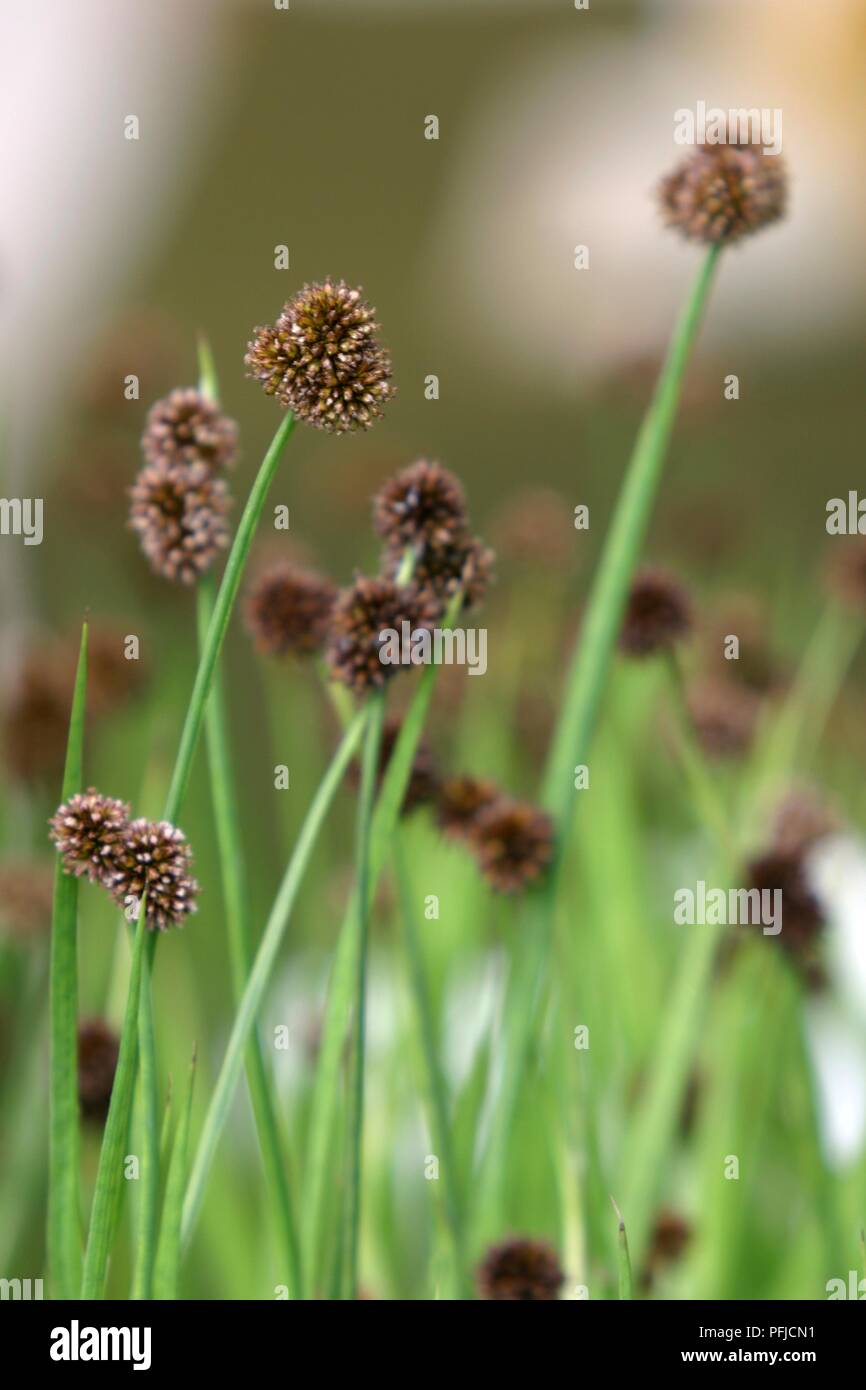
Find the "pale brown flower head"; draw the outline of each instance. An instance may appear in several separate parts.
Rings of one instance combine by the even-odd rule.
[[[685,590],[672,576],[659,569],[645,569],[634,576],[628,597],[619,639],[620,648],[631,656],[644,657],[670,648],[689,633],[691,626],[691,607]]]
[[[495,891],[509,894],[521,892],[542,878],[553,856],[553,826],[549,816],[528,803],[502,795],[479,811],[472,821],[470,832],[470,844],[477,858],[483,875]]]
[[[150,408],[141,444],[146,462],[188,466],[197,463],[205,464],[214,474],[236,462],[238,432],[236,424],[221,412],[217,406],[195,388],[178,388]]]
[[[327,654],[328,663],[333,677],[361,694],[372,688],[380,688],[402,668],[399,664],[384,662],[380,658],[386,644],[381,634],[389,629],[401,636],[403,622],[408,622],[410,630],[432,629],[440,612],[428,595],[412,584],[401,587],[390,579],[359,577],[339,594],[333,610]]]
[[[166,821],[151,822],[139,817],[128,825],[121,841],[115,848],[111,873],[105,880],[116,902],[133,917],[146,892],[146,924],[149,929],[164,930],[171,926],[182,925],[186,917],[196,910],[199,885],[190,873],[192,855],[183,833]]]
[[[565,1277],[555,1250],[547,1241],[524,1238],[512,1238],[489,1249],[477,1273],[479,1292],[482,1299],[500,1301],[553,1301],[557,1299]]]
[[[480,812],[493,803],[501,794],[493,780],[475,778],[470,775],[458,775],[447,778],[439,787],[437,801],[437,820],[442,831],[452,839],[464,840],[469,836]]]
[[[2,736],[4,766],[19,781],[25,784],[40,783],[57,779],[64,767],[72,695],[73,680],[64,661],[59,658],[56,647],[36,648],[25,655],[12,690],[3,711]]]
[[[378,343],[374,309],[361,298],[361,290],[328,280],[306,286],[286,304],[274,325],[256,329],[245,356],[250,376],[260,381],[267,395],[273,395],[302,421],[338,434],[367,427],[383,415],[383,407],[393,396],[390,358]]]
[[[421,550],[427,547],[438,549],[463,536],[467,522],[466,506],[463,491],[457,479],[439,464],[421,460],[404,469],[382,487],[374,499],[373,514],[375,529],[392,550],[405,550],[409,545]]]
[[[78,1084],[79,1101],[83,1118],[90,1123],[103,1124],[108,1113],[116,1068],[119,1055],[120,1041],[116,1031],[100,1017],[79,1021],[77,1038]]]
[[[218,555],[229,545],[229,529],[226,517],[231,503],[224,480],[214,477],[208,466],[201,463],[177,466],[160,461],[143,468],[131,490],[130,526],[139,536],[142,548],[155,572],[170,580],[190,585],[209,569]]]
[[[107,883],[114,870],[116,854],[127,828],[130,807],[91,788],[84,793],[76,794],[58,808],[50,822],[50,836],[60,854],[64,872],[76,876],[86,875],[91,882]]]
[[[312,655],[321,649],[326,635],[337,592],[335,585],[319,574],[282,561],[263,572],[254,583],[246,599],[245,612],[246,625],[259,650],[277,656],[292,654],[300,656]]]
[[[761,147],[749,144],[703,144],[696,147],[685,160],[660,183],[659,198],[666,224],[677,229],[687,238],[705,243],[727,244],[753,233],[783,217],[787,202],[787,177],[784,163],[779,155],[765,155]]]

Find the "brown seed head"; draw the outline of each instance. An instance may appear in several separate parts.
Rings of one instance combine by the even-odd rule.
[[[166,821],[152,822],[139,818],[130,823],[113,856],[113,869],[106,882],[115,900],[125,909],[135,909],[146,892],[146,924],[149,929],[164,930],[171,925],[182,925],[186,916],[195,911],[199,885],[190,873],[192,855],[183,833]]]
[[[49,833],[61,857],[64,872],[76,876],[86,875],[91,882],[106,883],[114,871],[116,854],[127,829],[130,810],[129,805],[89,788],[85,793],[76,794],[58,808],[51,820]]]
[[[628,597],[619,640],[621,649],[633,657],[644,657],[670,648],[689,633],[691,625],[691,609],[686,592],[672,576],[659,569],[645,569],[634,576]]]
[[[485,595],[495,557],[479,538],[457,536],[446,545],[436,548],[427,548],[419,557],[413,571],[413,581],[429,598],[441,615],[450,600],[461,586],[464,592],[462,609],[469,609],[481,603]],[[399,571],[404,557],[404,549],[388,549],[383,553],[382,572],[393,579]]]
[[[308,424],[337,433],[367,428],[383,414],[382,407],[393,397],[390,357],[378,344],[374,309],[361,298],[361,290],[348,287],[344,281],[326,281],[306,286],[285,305],[274,326],[257,328],[245,356],[250,376],[260,381],[266,394],[276,396],[280,403]]]
[[[539,880],[543,875],[553,855],[553,827],[549,816],[528,803],[501,796],[477,813],[471,825],[470,842],[483,874],[494,890],[505,893],[517,893]]]
[[[77,1045],[78,1067],[78,1092],[82,1115],[86,1121],[98,1124],[104,1123],[108,1113],[115,1072],[119,1055],[119,1039],[115,1031],[102,1019],[81,1020],[78,1026]]]
[[[442,831],[451,838],[461,840],[469,836],[480,812],[492,804],[501,794],[495,783],[490,780],[476,778],[470,775],[458,775],[446,779],[439,788],[437,802],[437,820]]]
[[[55,651],[38,649],[28,654],[23,661],[17,680],[3,712],[3,744],[4,764],[11,774],[22,783],[29,784],[55,779],[64,767],[72,691],[68,670]]]
[[[10,859],[0,864],[0,935],[7,935],[21,942],[40,939],[48,934],[51,924],[53,889],[52,861]]]
[[[748,888],[762,891],[781,891],[781,913],[782,929],[778,936],[779,943],[808,978],[815,978],[821,934],[824,923],[822,909],[808,882],[803,853],[796,850],[775,848],[751,861],[747,868]]]
[[[467,522],[464,494],[457,479],[437,463],[422,460],[404,469],[382,487],[374,499],[373,514],[375,530],[393,550],[401,550],[413,545],[420,551],[428,547],[441,548],[463,536]]]
[[[100,715],[110,714],[139,692],[146,681],[146,670],[141,658],[129,659],[124,655],[126,640],[124,632],[90,627],[87,649],[87,696],[89,713]],[[74,680],[77,650],[69,651],[70,683]]]
[[[201,462],[213,473],[233,465],[236,459],[238,431],[236,424],[222,413],[214,403],[194,388],[178,388],[150,408],[141,444],[145,460],[150,464],[160,463],[187,466]]]
[[[683,1256],[693,1234],[691,1223],[677,1211],[664,1207],[657,1214],[651,1231],[642,1279],[642,1283],[645,1289],[651,1286],[656,1276],[666,1268],[678,1262]]]
[[[481,1299],[503,1301],[555,1301],[565,1278],[556,1250],[545,1241],[525,1238],[512,1238],[489,1249],[477,1272],[478,1287]]]
[[[685,237],[705,243],[728,244],[757,231],[783,217],[787,200],[787,176],[781,156],[765,155],[761,147],[747,144],[704,144],[698,146],[659,186],[659,199],[666,224],[677,228]]]
[[[231,501],[224,481],[214,477],[207,465],[173,466],[161,461],[143,468],[130,492],[132,501],[129,525],[138,533],[143,550],[155,571],[170,580],[191,584],[210,568],[217,556],[229,544],[229,530],[226,517]]]
[[[390,579],[359,576],[350,587],[340,592],[333,610],[327,654],[332,676],[361,694],[371,688],[380,688],[401,669],[399,665],[381,661],[381,654],[385,645],[380,633],[389,629],[402,635],[402,624],[407,621],[411,631],[432,628],[440,612],[428,595],[413,585],[399,586]]]
[[[245,609],[246,625],[259,650],[272,655],[282,656],[290,653],[300,656],[312,655],[320,650],[324,641],[337,592],[335,586],[323,576],[283,561],[263,572],[255,582],[247,597]]]
[[[760,710],[760,699],[753,691],[730,679],[720,677],[703,679],[689,689],[687,701],[691,722],[700,745],[708,757],[715,759],[740,756],[747,752],[752,742]]]

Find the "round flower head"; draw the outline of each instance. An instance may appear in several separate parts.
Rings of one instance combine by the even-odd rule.
[[[437,819],[439,826],[445,834],[454,839],[464,839],[469,835],[480,812],[501,796],[495,782],[466,775],[459,775],[448,778],[440,785],[437,800]]]
[[[195,911],[199,886],[190,873],[192,855],[183,833],[166,821],[152,822],[139,818],[130,823],[114,853],[112,874],[105,880],[116,902],[133,916],[146,892],[146,924],[148,928],[163,930],[170,926],[182,924],[186,916]]]
[[[643,657],[672,647],[674,643],[687,635],[691,625],[690,605],[685,590],[669,575],[662,570],[647,569],[634,576],[628,597],[619,640],[621,649],[632,656]]]
[[[427,547],[419,557],[413,571],[413,582],[428,595],[441,615],[453,595],[462,587],[464,593],[462,608],[469,609],[481,603],[485,595],[495,557],[492,551],[477,538],[458,536],[445,545],[435,548]],[[392,578],[396,576],[403,562],[404,549],[386,549],[382,564],[383,573]]]
[[[119,1038],[113,1029],[101,1019],[92,1019],[79,1022],[77,1035],[78,1091],[81,1111],[85,1120],[96,1123],[103,1123],[107,1117],[119,1053]]]
[[[494,890],[505,893],[520,892],[541,878],[553,856],[553,827],[549,816],[528,803],[502,796],[477,813],[471,825],[470,840],[483,874]]]
[[[817,976],[818,943],[824,923],[823,911],[808,882],[803,854],[800,850],[775,848],[754,860],[747,867],[748,888],[770,893],[779,892],[781,904],[781,931],[778,936],[779,943],[809,979],[815,980]]]
[[[130,491],[132,501],[129,524],[139,535],[143,551],[157,573],[170,580],[191,584],[210,568],[219,553],[229,545],[229,531],[226,516],[231,504],[225,482],[214,477],[207,465],[199,463],[188,466],[174,466],[161,461],[144,467]]]
[[[507,1301],[555,1301],[565,1278],[555,1249],[545,1241],[525,1238],[513,1238],[490,1248],[478,1270],[478,1286],[481,1297],[486,1300]]]
[[[400,664],[387,660],[389,639],[382,636],[385,631],[396,632],[398,640],[402,640],[403,624],[408,622],[410,633],[433,627],[439,611],[428,595],[422,592],[413,584],[401,586],[389,579],[361,577],[338,595],[333,611],[327,653],[328,663],[333,677],[360,693],[372,688],[380,688],[401,669]]]
[[[233,465],[236,459],[238,430],[236,424],[222,413],[215,404],[194,388],[177,388],[150,409],[141,443],[146,462],[188,466],[197,463],[204,463],[213,473]]]
[[[384,485],[374,499],[374,525],[377,532],[392,549],[404,549],[408,546],[442,548],[463,535],[467,522],[463,491],[456,478],[436,462],[419,461],[402,471]]]
[[[735,241],[779,220],[785,213],[787,197],[786,170],[780,156],[766,155],[760,146],[748,144],[703,144],[696,147],[683,163],[661,182],[659,196],[665,221],[688,238],[706,243],[726,244]]]
[[[246,625],[259,650],[272,655],[282,656],[290,653],[300,656],[313,655],[322,647],[336,596],[336,588],[329,580],[315,573],[301,569],[287,562],[281,562],[259,575],[247,597],[245,611]]]
[[[274,325],[256,329],[245,356],[250,376],[260,381],[267,395],[273,395],[303,422],[337,433],[368,428],[383,412],[382,408],[393,396],[390,358],[378,342],[374,309],[361,298],[361,290],[328,280],[306,286],[286,304]]]
[[[54,842],[62,861],[64,872],[76,876],[86,875],[90,881],[104,883],[114,868],[114,857],[128,825],[129,806],[116,799],[104,796],[91,787],[87,792],[77,794],[60,806],[50,821],[50,837]]]
[[[652,1229],[641,1282],[645,1290],[650,1288],[658,1274],[681,1259],[692,1238],[692,1227],[690,1222],[679,1213],[671,1209],[663,1208],[656,1215]]]

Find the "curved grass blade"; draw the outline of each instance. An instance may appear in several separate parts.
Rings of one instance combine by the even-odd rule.
[[[180,1260],[180,1237],[183,1197],[187,1171],[189,1127],[197,1057],[193,1050],[186,1096],[181,1106],[168,1171],[159,1237],[154,1266],[153,1297],[158,1300],[175,1300],[177,1295]]]
[[[615,1201],[611,1198],[612,1204],[617,1217],[618,1225],[617,1241],[618,1261],[618,1291],[620,1300],[631,1300],[633,1296],[633,1282],[627,1235],[625,1223]]]
[[[55,869],[52,920],[50,977],[51,1058],[48,1223],[47,1242],[48,1263],[53,1293],[57,1299],[74,1298],[81,1280],[81,1224],[79,1178],[79,1110],[77,1080],[77,922],[78,878],[64,874],[58,857]],[[83,624],[68,736],[62,795],[63,802],[82,789],[83,740],[86,697],[88,626]]]

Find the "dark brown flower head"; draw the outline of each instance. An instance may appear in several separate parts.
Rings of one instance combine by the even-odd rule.
[[[512,1238],[489,1249],[478,1270],[477,1277],[480,1296],[486,1300],[509,1301],[556,1301],[565,1277],[556,1251],[547,1241],[525,1238]]]
[[[114,1079],[119,1053],[119,1039],[115,1031],[103,1019],[81,1020],[78,1026],[77,1046],[78,1066],[78,1092],[82,1115],[85,1120],[97,1124],[104,1123],[108,1113]]]
[[[53,889],[52,863],[38,860],[15,859],[9,858],[0,865],[0,935],[9,936],[21,942],[40,939],[48,934],[51,924]]]
[[[519,893],[542,877],[553,855],[553,827],[549,816],[528,803],[501,796],[477,813],[471,825],[470,842],[484,876],[496,892]]]
[[[413,584],[401,586],[389,579],[359,576],[352,585],[339,594],[333,610],[327,654],[328,663],[333,677],[360,693],[372,688],[380,688],[401,669],[401,665],[381,660],[388,642],[381,634],[389,630],[401,636],[403,622],[408,623],[410,632],[434,627],[439,611],[428,595]]]
[[[130,492],[132,501],[129,524],[139,535],[143,550],[155,571],[170,580],[191,584],[210,568],[217,556],[229,544],[229,530],[226,517],[231,501],[224,481],[213,476],[207,465],[174,466],[159,461],[143,468]]]
[[[195,911],[199,885],[190,873],[192,855],[183,833],[166,821],[152,822],[140,818],[131,822],[113,856],[113,870],[106,882],[114,898],[133,918],[143,896],[147,893],[146,922],[147,928],[163,930],[174,925],[181,925],[188,914]]]
[[[832,548],[826,576],[828,587],[841,602],[862,611],[866,610],[866,536],[859,535],[837,540]]]
[[[214,473],[233,465],[236,459],[238,431],[236,424],[222,413],[214,403],[194,388],[177,388],[150,409],[141,443],[145,462],[187,466],[198,463],[205,464]]]
[[[374,499],[373,513],[375,530],[393,550],[414,546],[420,551],[429,547],[440,548],[463,536],[467,523],[464,494],[458,480],[438,463],[421,460],[403,470],[383,486]]]
[[[126,638],[124,632],[91,628],[88,639],[87,660],[87,696],[89,713],[100,715],[110,714],[136,695],[145,683],[147,674],[144,664],[140,658],[130,659],[125,656]],[[70,689],[73,682],[78,649],[69,652],[70,672]]]
[[[378,344],[374,309],[361,298],[361,290],[348,287],[344,281],[327,281],[306,286],[285,305],[274,326],[257,328],[245,356],[250,376],[260,381],[265,391],[306,423],[338,433],[367,428],[383,414],[382,407],[393,397],[390,356]]]
[[[428,743],[422,738],[417,747],[400,813],[403,817],[421,806],[429,804],[436,798],[439,784],[433,756]],[[402,726],[401,719],[388,717],[383,728],[377,777],[377,787],[381,786],[382,780],[388,766]],[[360,783],[360,767],[356,760],[350,765],[349,780],[353,786],[358,787]]]
[[[429,596],[441,615],[450,600],[461,586],[465,592],[461,609],[469,609],[482,603],[489,582],[495,557],[492,551],[478,538],[458,536],[446,545],[436,548],[427,548],[419,557],[413,571],[413,582]],[[383,573],[392,578],[399,572],[405,551],[401,548],[385,550],[382,565]]]
[[[64,767],[72,693],[72,682],[65,664],[58,660],[56,651],[36,649],[26,655],[3,713],[3,751],[5,768],[20,782],[30,784],[56,779]]]
[[[781,945],[809,980],[816,980],[819,968],[820,937],[824,923],[822,909],[808,882],[803,853],[796,851],[775,848],[750,862],[747,868],[748,888],[772,893],[778,889],[781,894],[781,930],[777,938]]]
[[[323,576],[283,561],[264,571],[255,582],[247,597],[245,609],[246,625],[259,650],[272,655],[282,656],[290,653],[300,656],[314,655],[323,645],[337,592],[335,586]]]
[[[693,1233],[691,1223],[678,1212],[664,1207],[657,1213],[650,1236],[642,1278],[642,1284],[646,1290],[653,1284],[655,1277],[668,1267],[677,1263],[683,1256],[692,1238]]]
[[[116,853],[128,826],[130,809],[128,805],[116,799],[103,795],[92,788],[83,793],[76,794],[58,808],[50,822],[50,835],[62,860],[64,872],[77,876],[86,875],[91,882],[106,883],[114,870]]]
[[[437,800],[437,816],[438,824],[445,834],[454,839],[466,839],[470,834],[480,812],[489,806],[501,796],[500,791],[492,780],[474,778],[470,775],[459,775],[448,778],[440,785]]]
[[[784,216],[787,200],[787,176],[781,156],[765,155],[761,147],[749,144],[701,144],[660,184],[659,195],[662,211],[667,225],[677,228],[685,237],[705,243],[728,244],[757,231]]]
[[[704,679],[689,689],[687,702],[692,725],[699,743],[706,755],[714,759],[740,756],[748,751],[754,735],[760,710],[760,699],[749,689],[729,679],[719,677]]]
[[[644,657],[670,648],[689,633],[691,625],[691,609],[687,594],[680,584],[669,574],[659,569],[645,569],[634,576],[628,597],[619,640],[621,649],[633,657]]]

